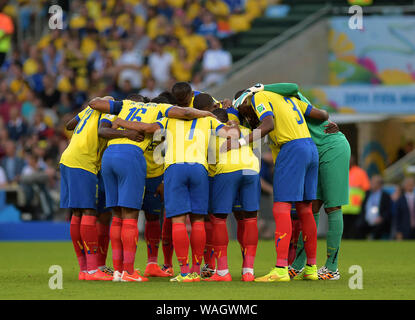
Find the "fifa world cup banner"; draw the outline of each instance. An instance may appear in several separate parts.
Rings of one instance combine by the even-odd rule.
[[[367,113],[372,114],[376,113],[381,114],[415,114],[415,85],[403,86],[388,86],[366,85],[350,85],[348,86],[324,86],[312,88],[304,90],[304,94],[311,100],[314,105],[324,108],[330,112],[339,113]]]
[[[363,30],[349,28],[349,17],[335,17],[330,19],[329,44],[330,59],[329,64],[330,76],[329,85],[357,84],[398,85],[406,85],[415,84],[415,16],[363,16]]]

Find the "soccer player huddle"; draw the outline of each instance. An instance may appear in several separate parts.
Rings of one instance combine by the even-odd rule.
[[[61,181],[61,207],[72,209],[70,233],[80,268],[79,279],[121,282],[148,281],[148,277],[170,277],[170,282],[232,281],[227,259],[228,241],[227,218],[232,212],[237,222],[237,237],[242,253],[242,281],[268,282],[298,280],[336,280],[340,278],[338,259],[343,227],[341,206],[348,203],[348,173],[350,150],[347,140],[335,123],[328,121],[328,112],[316,108],[300,93],[296,84],[259,84],[236,93],[233,100],[218,101],[206,93],[193,91],[188,83],[178,82],[168,91],[151,100],[137,94],[130,95],[126,100],[116,101],[111,97],[93,98],[88,106],[66,125],[68,130],[73,130],[72,138],[60,161]],[[273,185],[276,261],[275,266],[266,276],[254,277],[254,265],[258,241],[257,215],[260,208],[261,185],[259,160],[252,149],[267,135],[275,163]],[[327,262],[319,270],[316,265],[317,233],[319,212],[322,205],[328,215]],[[140,210],[144,211],[146,220],[144,233],[147,246],[147,265],[143,274],[134,267],[138,238],[138,218]],[[111,242],[113,270],[106,266],[107,250]],[[158,251],[161,240],[165,264],[158,266]],[[181,269],[175,277],[172,262],[174,252]],[[161,228],[160,215],[165,215]],[[187,225],[191,225],[190,238]],[[189,248],[191,252],[191,266],[189,259]]]

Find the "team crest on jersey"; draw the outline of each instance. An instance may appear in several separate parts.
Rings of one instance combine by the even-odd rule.
[[[264,105],[262,104],[261,104],[256,107],[256,108],[259,113],[263,112],[265,109]]]

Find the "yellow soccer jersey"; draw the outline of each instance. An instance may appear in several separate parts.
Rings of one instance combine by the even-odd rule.
[[[166,117],[170,108],[174,106],[167,104],[145,103],[126,100],[120,101],[111,103],[110,113],[117,114],[119,118],[129,121],[139,121],[145,123],[152,123],[156,122],[158,118]],[[144,152],[152,141],[152,135],[146,135],[143,141],[139,142],[133,141],[127,138],[119,138],[113,139],[109,141],[108,146],[116,144],[129,144],[134,145],[142,149]],[[120,130],[125,130],[122,128],[117,128]]]
[[[214,135],[225,125],[216,119],[211,117],[207,117],[191,120],[170,119],[166,118],[162,119],[157,122],[166,134],[166,138],[167,144],[165,158],[165,169],[167,169],[169,165],[177,163],[201,163],[208,171],[207,155],[209,142],[211,139],[212,133]]]
[[[102,138],[99,137],[99,151],[98,160],[99,158],[98,165],[98,171],[102,170],[101,169],[101,163],[102,157],[104,152],[107,147],[108,143],[109,140]],[[107,114],[103,114],[99,123],[99,125],[104,122],[110,123],[112,126],[112,122],[117,118],[115,115]]]
[[[162,152],[163,146],[163,142],[159,140],[155,140],[153,137],[153,141],[149,145],[144,153],[144,156],[146,160],[147,168],[147,173],[146,178],[154,178],[159,176],[164,173],[164,158]]]
[[[237,149],[233,149],[225,153],[220,153],[220,146],[227,141],[226,139],[221,137],[216,137],[216,162],[214,175],[225,173],[233,172],[241,170],[252,170],[259,173],[259,161],[253,152],[252,145],[248,145],[248,144]],[[247,128],[239,125],[242,136],[248,136],[251,131]]]
[[[273,159],[273,163],[275,163],[280,150],[280,147],[275,144],[272,140],[269,140],[268,143],[268,145],[272,154]]]
[[[267,116],[271,115],[274,120],[274,130],[269,133],[269,137],[277,146],[281,146],[287,142],[298,139],[307,138],[311,137],[305,120],[303,115],[308,115],[312,108],[313,107],[293,97],[285,97],[275,93],[264,91],[254,94],[251,100],[251,104],[260,121],[261,121]]]
[[[89,107],[89,106],[77,115],[78,120],[78,124],[75,128],[70,142],[68,146],[61,156],[60,164],[61,163],[67,167],[83,169],[95,174],[99,172],[102,154],[106,144],[106,140],[98,137],[98,128],[101,121],[111,121],[111,115],[106,115]]]

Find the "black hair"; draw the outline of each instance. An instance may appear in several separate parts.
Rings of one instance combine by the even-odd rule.
[[[126,99],[129,100],[137,102],[145,102],[145,97],[144,97],[141,95],[137,93],[131,93],[133,94],[129,94]]]
[[[177,100],[173,94],[171,92],[167,91],[164,91],[159,94],[160,97],[164,97],[167,98],[168,102],[169,103],[175,105],[177,104]]]
[[[187,101],[186,100],[192,93],[193,92],[191,87],[189,83],[185,82],[178,82],[174,84],[172,88],[172,93],[175,98],[176,98],[177,102],[180,105]]]
[[[245,90],[238,90],[240,91],[236,92],[234,98],[235,100],[239,98]]]
[[[169,102],[169,101],[166,97],[162,96],[158,96],[154,98],[150,101],[153,103],[164,103],[168,104]]]
[[[209,108],[214,104],[214,100],[213,99],[209,94],[205,93],[199,93],[194,99],[193,103],[193,107],[200,110],[204,110]]]
[[[224,109],[218,108],[212,111],[212,113],[217,117],[219,121],[223,123],[227,123],[229,120],[228,114],[226,110]]]

